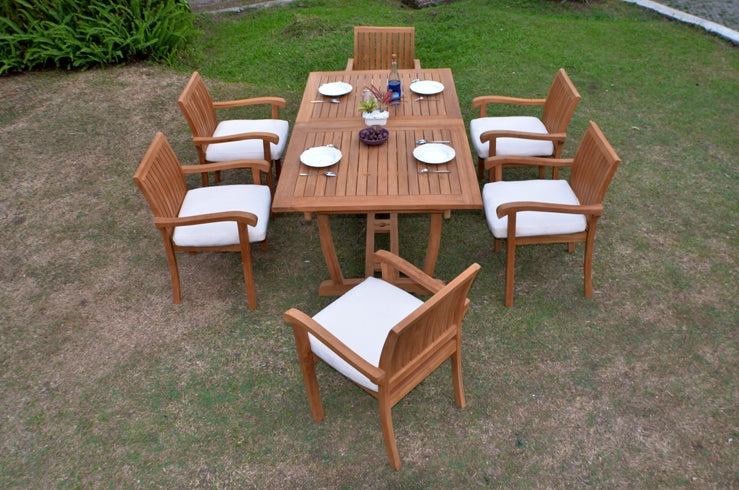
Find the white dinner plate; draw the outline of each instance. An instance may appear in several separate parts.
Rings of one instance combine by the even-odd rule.
[[[327,167],[336,164],[342,157],[341,151],[337,148],[330,146],[321,146],[307,149],[301,154],[300,159],[302,163],[310,167],[319,168]]]
[[[444,85],[440,82],[429,80],[422,80],[411,83],[409,87],[414,93],[425,95],[431,95],[441,93],[444,89]]]
[[[428,143],[416,147],[413,152],[414,157],[420,161],[429,164],[442,164],[451,161],[455,156],[455,150],[448,145],[435,143]]]
[[[335,97],[344,95],[350,93],[353,89],[352,85],[345,82],[334,82],[321,85],[318,90],[320,94],[330,97]]]

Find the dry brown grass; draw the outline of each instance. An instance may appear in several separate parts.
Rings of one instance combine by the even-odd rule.
[[[316,297],[315,286],[325,273],[314,223],[306,223],[298,216],[280,216],[271,224],[269,251],[254,250],[258,310],[248,311],[237,254],[202,254],[182,257],[183,305],[173,305],[162,242],[131,176],[156,131],[164,131],[183,162],[196,161],[188,129],[175,101],[190,74],[156,66],[139,65],[80,73],[47,72],[0,79],[0,149],[0,339],[0,486],[44,487],[465,487],[674,487],[727,488],[739,486],[739,394],[737,390],[737,235],[733,224],[703,223],[712,235],[701,241],[683,232],[701,222],[690,202],[657,194],[668,178],[687,180],[680,166],[664,170],[673,155],[645,134],[611,131],[624,164],[615,177],[597,241],[594,300],[581,297],[581,251],[570,257],[557,247],[522,247],[518,256],[516,307],[502,307],[503,254],[495,255],[481,213],[456,213],[445,225],[439,276],[449,279],[473,260],[484,266],[471,294],[472,306],[465,325],[465,380],[469,405],[461,411],[453,405],[448,367],[437,372],[393,410],[404,470],[395,473],[386,465],[375,401],[325,368],[318,373],[328,418],[319,425],[310,421],[290,331],[280,316],[290,306],[313,313],[330,300]],[[354,244],[363,242],[362,222],[350,216],[336,220],[341,260],[362,268]],[[736,166],[727,168],[728,184],[697,176],[688,188],[722,202],[728,185],[736,187]],[[404,216],[401,247],[416,263],[423,252],[413,235],[424,233],[424,219]],[[227,97],[249,92],[244,85],[207,81],[214,93]],[[633,210],[634,203],[652,193],[646,209]],[[716,139],[719,156],[731,150]],[[720,213],[735,217],[732,203]]]

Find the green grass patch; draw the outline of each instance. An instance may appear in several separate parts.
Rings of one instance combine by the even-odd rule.
[[[0,78],[0,143],[4,158],[0,168],[0,369],[0,486],[33,488],[128,487],[390,488],[463,487],[733,487],[738,480],[737,412],[738,236],[736,231],[739,134],[739,50],[719,38],[621,2],[496,1],[462,0],[417,11],[392,1],[307,0],[236,14],[196,17],[201,35],[174,67],[145,63],[85,71],[48,71]],[[343,69],[352,51],[352,27],[357,24],[414,25],[422,67],[451,67],[466,121],[475,116],[471,98],[485,94],[544,97],[557,69],[564,66],[583,96],[571,123],[564,155],[572,155],[589,120],[597,121],[623,161],[608,192],[596,239],[593,300],[582,295],[582,246],[570,255],[560,246],[521,247],[517,253],[515,307],[503,307],[504,253],[496,254],[481,211],[454,212],[444,224],[437,276],[449,280],[474,261],[484,266],[472,289],[462,338],[467,408],[454,406],[448,365],[441,368],[393,409],[403,469],[396,473],[387,465],[375,400],[326,367],[318,368],[327,419],[317,424],[310,417],[292,335],[280,315],[293,305],[313,315],[332,299],[317,297],[318,282],[327,277],[315,224],[298,215],[279,215],[270,224],[268,251],[253,250],[258,309],[247,309],[239,254],[180,255],[184,304],[173,305],[164,250],[149,209],[130,178],[156,131],[163,131],[184,163],[197,162],[189,129],[175,102],[192,71],[200,70],[216,100],[278,94],[289,101],[283,116],[293,122],[309,71]],[[365,220],[355,215],[331,219],[345,275],[362,274]],[[401,216],[401,254],[416,264],[423,260],[427,216]],[[227,174],[225,182],[240,182],[242,176]],[[514,169],[506,178],[528,178]],[[223,114],[249,117],[250,111]]]

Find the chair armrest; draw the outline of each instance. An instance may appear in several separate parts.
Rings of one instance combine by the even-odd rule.
[[[538,167],[543,166],[561,168],[573,166],[573,159],[557,159],[546,157],[533,157],[509,155],[503,156],[495,156],[489,157],[485,160],[484,165],[485,170],[501,166],[511,165],[526,166],[534,166]]]
[[[382,274],[383,280],[392,283],[395,276],[394,272],[398,270],[432,294],[436,293],[444,287],[443,282],[430,276],[414,265],[402,258],[385,250],[379,250],[374,253],[374,259],[381,264]]]
[[[276,133],[260,132],[250,132],[248,133],[241,133],[218,137],[206,136],[199,136],[193,137],[194,144],[198,146],[206,144],[211,144],[222,143],[245,140],[256,139],[260,139],[276,145],[279,141],[279,137]]]
[[[254,171],[270,172],[271,168],[271,163],[266,160],[243,159],[241,160],[235,160],[224,162],[210,163],[205,166],[201,165],[192,165],[180,166],[184,175],[200,173],[201,174],[216,171],[235,169],[250,169]]]
[[[380,384],[387,374],[383,370],[374,366],[362,358],[312,318],[303,312],[295,308],[291,308],[283,314],[283,319],[292,325],[294,329],[305,334],[309,333],[311,334],[345,361],[376,384]]]
[[[284,108],[286,107],[286,99],[274,96],[266,96],[260,97],[225,101],[213,101],[214,108],[226,108],[242,106],[265,104],[274,105]]]
[[[487,111],[487,104],[493,103],[504,104],[533,106],[538,105],[543,106],[547,99],[533,98],[526,98],[492,95],[489,96],[479,96],[474,98],[472,102],[472,108],[480,106],[480,117],[486,117]]]
[[[234,221],[247,225],[256,226],[258,219],[255,214],[243,211],[229,211],[225,212],[213,213],[183,217],[156,217],[154,221],[157,228],[167,228],[175,226],[183,226],[225,221]]]
[[[512,138],[558,142],[564,143],[566,139],[566,133],[533,133],[521,131],[505,130],[492,130],[484,132],[480,136],[480,141],[484,143],[488,141],[503,137]]]
[[[271,106],[272,110],[272,119],[278,119],[279,115],[279,108],[286,108],[286,99],[281,97],[269,96],[264,97],[260,97],[227,101],[214,101],[212,106],[216,109],[239,107],[254,105],[262,105],[267,104]]]
[[[552,212],[557,213],[580,214],[592,216],[602,216],[603,208],[602,204],[582,205],[572,205],[549,203],[523,201],[518,202],[511,202],[499,205],[496,210],[497,218],[524,211]]]

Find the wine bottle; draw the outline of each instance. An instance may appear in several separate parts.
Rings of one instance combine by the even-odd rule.
[[[388,78],[388,90],[393,93],[392,99],[396,105],[400,101],[401,97],[401,87],[400,76],[398,70],[397,57],[394,52],[392,55],[391,69]]]

